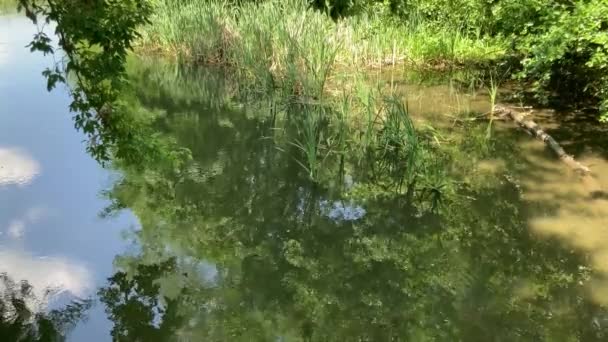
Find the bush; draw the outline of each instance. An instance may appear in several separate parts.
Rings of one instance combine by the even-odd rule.
[[[520,62],[515,77],[521,80],[530,81],[538,99],[544,102],[548,99],[548,94],[554,94],[570,103],[591,99],[599,103],[599,109],[603,120],[608,122],[608,1],[603,0],[395,0],[386,0],[392,11],[404,21],[418,20],[438,29],[445,27],[459,30],[464,34],[475,34],[511,41],[513,59]]]
[[[540,100],[546,99],[546,92],[551,90],[570,101],[585,98],[597,99],[600,103],[601,120],[608,120],[608,3],[604,0],[580,1],[551,1],[527,0],[527,8],[520,8],[517,16],[511,16],[522,1],[507,0],[501,2],[502,6],[494,8],[497,15],[497,27],[512,35],[515,43],[515,52],[521,56],[522,70],[516,76],[522,79],[531,80]]]

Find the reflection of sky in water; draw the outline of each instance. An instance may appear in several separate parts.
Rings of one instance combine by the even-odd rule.
[[[9,148],[0,146],[0,186],[13,185],[26,185],[32,181],[40,172],[40,164],[35,160],[26,152],[21,149],[15,148]]]
[[[47,299],[46,309],[67,302],[66,298],[94,296],[95,288],[106,284],[106,278],[112,275],[114,256],[123,252],[128,247],[121,237],[120,231],[138,223],[129,212],[102,221],[97,215],[109,203],[100,196],[100,191],[108,188],[112,183],[112,175],[101,167],[86,153],[82,134],[75,130],[69,109],[70,96],[62,86],[48,93],[41,71],[50,66],[53,60],[37,53],[30,53],[26,47],[35,32],[35,28],[30,21],[22,16],[0,17],[0,167],[0,267],[0,273],[4,272],[15,281],[27,280],[38,294],[52,288],[60,292]],[[79,323],[67,341],[110,341],[111,323],[107,319],[102,305],[95,305],[88,313],[88,320]]]
[[[352,221],[357,220],[361,218],[366,214],[366,210],[362,207],[356,204],[351,201],[347,202],[343,201],[336,201],[330,202],[326,200],[320,201],[320,206],[322,214],[335,221]]]
[[[8,56],[9,56],[5,46],[3,43],[2,37],[0,37],[0,65],[6,64],[8,61]],[[0,82],[2,82],[1,80]]]
[[[8,50],[7,41],[9,41],[9,37],[8,37],[7,33],[0,30],[0,66],[1,66],[8,63],[10,55]],[[0,78],[0,84],[4,84],[7,80],[2,80],[4,79]]]
[[[325,216],[336,222],[345,221],[354,221],[360,219],[365,216],[366,211],[362,206],[355,203],[351,200],[347,201],[343,200],[334,200],[322,199],[318,201],[320,215]],[[301,186],[298,190],[299,201],[297,205],[297,210],[299,218],[302,219],[308,201],[307,200],[306,190]],[[344,185],[346,189],[352,188],[355,184],[351,176],[347,175],[344,180]]]
[[[38,307],[29,307],[34,312],[44,310],[46,305],[57,296],[66,295],[83,298],[89,295],[93,287],[93,283],[91,274],[89,270],[81,264],[59,257],[36,257],[21,251],[8,249],[0,251],[0,273],[6,273],[16,283],[25,281],[33,287],[33,295],[42,302],[36,303]],[[28,305],[34,305],[34,303],[28,303]]]
[[[41,206],[39,207],[31,207],[21,216],[14,218],[7,224],[6,233],[9,237],[13,239],[17,239],[22,238],[27,230],[29,225],[36,224],[44,218],[50,215],[50,211],[46,208]],[[4,232],[1,228],[2,226],[0,225],[0,235],[3,235]]]

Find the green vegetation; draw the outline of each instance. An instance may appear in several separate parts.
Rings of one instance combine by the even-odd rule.
[[[606,308],[585,300],[583,284],[589,280],[593,271],[583,266],[585,257],[550,240],[538,239],[530,232],[527,202],[510,176],[520,165],[513,159],[514,137],[496,132],[497,143],[481,148],[478,142],[487,143],[485,123],[471,122],[442,138],[424,130],[413,130],[407,108],[392,98],[375,98],[361,90],[360,98],[373,105],[372,122],[378,129],[361,131],[368,123],[339,119],[359,100],[344,98],[339,112],[313,122],[314,141],[324,162],[315,172],[315,182],[310,182],[310,167],[294,158],[303,152],[291,141],[305,142],[305,121],[317,107],[309,104],[289,107],[260,100],[241,105],[234,79],[218,70],[158,64],[144,66],[139,62],[128,69],[142,109],[158,114],[155,122],[159,130],[193,153],[183,169],[118,165],[124,176],[106,193],[113,202],[106,215],[127,207],[140,218],[141,228],[131,233],[139,254],[127,253],[117,258],[118,271],[98,293],[113,323],[113,336],[118,340],[162,340],[176,336],[182,340],[247,341],[487,341],[499,338],[507,341],[604,340],[608,331],[605,324]],[[489,157],[504,159],[510,167],[487,175],[477,169],[475,161]],[[345,122],[347,144],[340,143],[340,132]],[[549,211],[555,203],[550,200],[541,204]],[[342,164],[341,148],[349,149]]]
[[[497,98],[498,94],[498,89],[499,85],[495,75],[490,75],[489,82],[487,89],[489,95],[490,103],[490,109],[489,113],[490,115],[490,119],[488,124],[487,135],[486,135],[489,140],[491,138],[492,126],[496,109]]]
[[[606,119],[608,51],[607,4],[604,0],[585,1],[503,0],[490,2],[483,0],[461,0],[313,1],[314,6],[330,13],[331,17],[313,9],[307,1],[291,0],[242,1],[238,2],[155,0],[151,24],[144,27],[141,48],[184,57],[201,62],[223,64],[240,71],[243,76],[265,75],[270,83],[294,71],[301,75],[314,73],[314,67],[321,67],[333,57],[336,67],[389,66],[396,64],[431,65],[438,67],[461,65],[494,65],[503,67],[514,77],[524,82],[540,101],[545,102],[552,99],[568,105],[592,101]]]
[[[0,15],[1,15],[14,12],[17,10],[17,0],[0,0]]]
[[[520,59],[522,66],[521,71],[515,75],[521,79],[533,81],[532,90],[537,91],[540,100],[546,100],[546,92],[538,92],[540,90],[552,90],[557,92],[560,102],[566,103],[584,99],[593,98],[600,102],[600,112],[604,121],[608,120],[608,2],[602,0],[580,1],[548,1],[528,0],[515,7],[516,1],[497,9],[499,22],[506,26],[516,43],[516,54]],[[519,22],[514,22],[509,11],[514,11],[522,17]]]
[[[119,96],[128,85],[125,80],[125,67],[126,59],[134,41],[138,37],[137,28],[147,21],[150,10],[147,0],[95,1],[87,2],[55,0],[19,0],[19,7],[32,22],[37,24],[38,30],[29,46],[31,50],[53,55],[55,49],[52,44],[51,33],[43,31],[46,26],[38,23],[53,21],[56,25],[54,29],[62,56],[56,64],[43,71],[49,92],[59,83],[67,83],[69,79],[72,102],[69,107],[74,114],[75,127],[85,133],[89,139],[87,150],[99,161],[107,161],[112,154],[119,158],[132,159],[153,154],[156,147],[149,139],[141,139],[142,135],[153,134],[144,130],[146,126],[137,116],[126,115]]]
[[[103,214],[108,216],[127,208],[138,217],[141,228],[133,232],[138,251],[117,258],[118,271],[98,293],[114,325],[114,340],[165,340],[175,336],[185,340],[247,341],[437,341],[484,341],[498,338],[509,341],[605,340],[607,309],[586,299],[585,289],[595,274],[586,264],[586,256],[531,234],[529,206],[516,179],[516,172],[526,167],[514,151],[514,136],[493,129],[493,113],[498,95],[498,73],[527,81],[537,100],[549,101],[574,84],[579,90],[564,102],[588,101],[600,111],[606,100],[606,3],[602,1],[526,0],[258,1],[96,0],[90,1],[20,0],[31,20],[54,20],[67,61],[45,71],[49,89],[59,82],[70,84],[76,126],[89,136],[89,153],[123,175],[105,194],[112,201]],[[422,67],[442,69],[477,66],[487,75],[483,80],[490,96],[490,123],[466,108],[453,108],[460,115],[448,126],[441,119],[421,125],[412,114],[393,77],[389,85],[366,78],[371,69]],[[145,65],[143,58],[127,55],[133,46],[141,55],[153,52],[176,57],[183,63]],[[40,32],[31,44],[32,51],[53,52],[48,35]],[[544,214],[555,212],[561,203],[550,198],[537,205]],[[495,160],[506,165],[483,171],[478,162]],[[215,273],[209,277],[201,270],[210,264]],[[199,68],[194,63],[212,64],[216,68]]]
[[[224,1],[196,1],[156,0],[154,4],[154,13],[151,17],[151,24],[143,28],[143,48],[156,49],[164,53],[177,54],[208,63],[219,63],[247,69],[251,67],[250,62],[265,63],[264,67],[279,74],[287,68],[287,63],[312,64],[318,62],[317,55],[328,49],[335,50],[337,65],[350,67],[390,65],[394,63],[427,63],[431,62],[460,63],[495,58],[502,55],[503,49],[498,40],[488,40],[468,35],[461,30],[450,27],[434,28],[422,20],[397,21],[387,18],[388,8],[378,6],[354,16],[335,21],[313,8],[304,0],[244,2],[237,6]]]
[[[522,81],[539,101],[559,100],[562,104],[592,106],[606,119],[608,60],[607,3],[601,0],[579,1],[504,0],[489,2],[482,0],[458,0],[316,1],[294,0],[234,1],[154,0],[71,2],[52,0],[19,0],[31,20],[50,20],[55,22],[61,48],[66,54],[68,60],[44,71],[50,90],[57,83],[71,79],[76,126],[89,136],[89,150],[99,161],[108,160],[111,155],[136,159],[142,156],[152,156],[162,143],[139,139],[155,133],[147,130],[148,122],[136,113],[129,113],[118,96],[130,86],[124,82],[124,66],[128,52],[134,45],[142,53],[157,52],[194,62],[222,65],[238,79],[242,94],[281,97],[286,104],[319,102],[322,106],[311,110],[310,124],[323,120],[324,112],[332,115],[346,98],[357,98],[353,92],[368,67],[386,68],[400,66],[448,68],[461,66],[497,69]],[[307,156],[304,165],[313,175],[318,154],[310,134],[305,140],[293,141]],[[39,32],[30,47],[45,53],[52,52],[48,33]],[[353,103],[351,119],[363,115],[366,110],[362,103]],[[491,93],[495,98],[497,87],[494,83]]]

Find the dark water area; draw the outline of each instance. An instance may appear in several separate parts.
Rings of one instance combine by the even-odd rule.
[[[86,153],[82,135],[73,129],[67,91],[60,89],[48,94],[40,72],[50,61],[23,48],[34,30],[25,19],[0,18],[0,262],[1,340],[11,341],[45,317],[71,341],[604,341],[608,339],[608,201],[590,195],[597,186],[608,189],[608,166],[600,140],[590,139],[576,151],[576,157],[593,168],[594,185],[582,182],[538,142],[504,122],[496,122],[487,141],[487,123],[457,121],[461,113],[483,113],[491,106],[483,89],[466,89],[451,83],[399,81],[378,73],[406,101],[415,125],[431,137],[432,151],[441,151],[441,157],[424,156],[433,162],[418,184],[426,190],[411,195],[400,177],[400,164],[365,162],[365,157],[335,158],[333,152],[318,149],[320,164],[306,163],[306,122],[293,119],[309,112],[291,109],[263,96],[240,98],[235,80],[216,70],[183,67],[161,62],[133,60],[128,65],[134,92],[125,98],[132,108],[155,127],[158,137],[179,146],[191,158],[180,167],[162,159],[156,164],[132,165],[116,160],[105,170]],[[566,129],[546,111],[540,111],[539,122],[555,132]],[[31,315],[15,326],[15,305],[10,298],[20,298]],[[19,282],[27,282],[32,288],[24,294]]]

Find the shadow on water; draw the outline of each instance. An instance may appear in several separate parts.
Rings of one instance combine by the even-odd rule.
[[[608,302],[608,283],[604,280],[608,275],[608,250],[606,246],[608,221],[608,201],[603,194],[608,187],[608,162],[603,158],[601,148],[594,146],[578,156],[578,160],[590,167],[592,171],[591,177],[582,178],[564,165],[555,161],[555,156],[541,143],[531,140],[520,142],[521,150],[520,162],[524,166],[517,173],[518,179],[528,206],[531,210],[529,217],[530,229],[535,233],[559,239],[565,246],[584,253],[587,265],[593,270],[594,276],[586,285],[586,291],[590,292],[594,301],[605,306]],[[564,144],[564,149],[573,148],[568,144]],[[555,130],[549,128],[550,134],[554,134]],[[529,138],[524,135],[524,140]]]
[[[605,306],[608,302],[608,256],[606,227],[608,227],[608,145],[608,127],[597,122],[597,114],[589,110],[562,109],[556,110],[539,107],[533,110],[530,117],[561,144],[566,151],[591,169],[591,176],[582,178],[558,160],[553,152],[542,143],[515,128],[513,124],[496,123],[492,138],[497,145],[514,145],[515,149],[498,154],[489,160],[482,161],[480,165],[492,164],[492,168],[501,172],[510,171],[510,176],[520,190],[524,201],[523,206],[527,209],[528,225],[534,234],[555,238],[565,248],[573,248],[587,257],[587,263],[594,271],[593,279],[586,283],[586,290],[597,303]],[[448,82],[444,80],[443,84],[445,97],[431,95],[432,100],[427,102],[429,110],[422,112],[421,116],[435,120],[441,120],[440,116],[433,116],[434,108],[441,106],[467,110],[471,107],[474,112],[483,113],[490,106],[483,91],[462,94],[462,86],[468,84],[459,80],[460,91],[451,89]],[[504,98],[510,101],[510,90],[504,89],[503,94]],[[460,80],[467,79],[467,75],[456,75]],[[516,106],[522,103],[511,103]]]
[[[519,147],[519,156],[518,163],[523,166],[519,168],[516,174],[530,211],[529,224],[532,231],[540,235],[558,239],[567,248],[572,248],[584,254],[588,265],[593,271],[593,277],[585,286],[593,301],[603,306],[608,304],[608,252],[607,244],[608,236],[606,229],[608,225],[608,151],[608,127],[597,122],[597,113],[584,110],[556,110],[540,108],[534,110],[529,117],[540,125],[545,131],[559,142],[566,151],[592,170],[590,176],[582,178],[564,164],[557,161],[555,154],[543,144],[520,132],[508,139],[516,139]]]
[[[564,170],[557,162],[548,162],[546,152],[536,144],[519,154],[529,138],[514,130],[497,127],[492,143],[477,137],[487,131],[475,123],[465,125],[469,136],[451,139],[446,143],[456,181],[445,186],[453,189],[436,210],[419,198],[383,185],[384,178],[372,180],[348,160],[342,168],[320,168],[320,182],[312,182],[294,156],[298,151],[288,140],[295,134],[277,113],[263,104],[242,106],[226,76],[207,70],[177,71],[161,64],[132,70],[140,106],[155,114],[159,130],[192,152],[192,158],[183,170],[149,167],[141,171],[122,164],[123,177],[107,194],[115,208],[129,208],[139,217],[142,229],[131,232],[140,252],[116,257],[119,270],[98,294],[114,324],[113,335],[116,340],[166,340],[170,336],[184,340],[251,341],[428,341],[432,340],[493,341],[554,341],[569,340],[602,341],[608,337],[608,313],[595,296],[587,296],[589,284],[597,278],[593,258],[565,246],[539,228],[539,220],[558,218],[576,197],[570,192],[545,192],[564,177]]]
[[[591,111],[577,110],[563,111],[543,110],[539,110],[534,112],[534,118],[542,125],[547,126],[547,133],[554,137],[571,154],[579,158],[584,157],[589,154],[596,155],[608,160],[608,126],[598,123],[597,118],[597,114]]]

